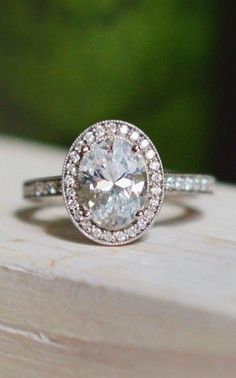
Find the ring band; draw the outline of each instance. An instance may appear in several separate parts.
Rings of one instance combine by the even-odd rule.
[[[214,189],[215,182],[215,178],[209,175],[193,174],[185,174],[169,173],[165,172],[164,187],[166,194],[178,192],[184,194],[189,194],[212,193]],[[47,197],[62,196],[62,176],[55,176],[53,177],[45,177],[31,180],[27,180],[23,185],[23,194],[24,198],[29,199],[37,199]]]
[[[23,185],[23,194],[26,199],[38,199],[63,195],[64,202],[69,215],[73,223],[82,233],[95,242],[105,245],[121,245],[129,243],[139,238],[155,221],[161,208],[165,195],[172,193],[211,193],[214,188],[215,180],[213,176],[197,174],[181,174],[164,172],[160,155],[151,140],[144,134],[142,130],[127,122],[115,120],[109,120],[96,123],[80,134],[73,143],[66,155],[62,171],[62,176],[40,178],[26,181]]]

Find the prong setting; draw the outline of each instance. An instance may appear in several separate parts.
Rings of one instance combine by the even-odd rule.
[[[140,218],[143,217],[144,213],[144,211],[143,210],[139,210],[136,214],[136,218]]]
[[[83,214],[84,218],[88,220],[89,219],[91,218],[91,212],[89,210],[85,209],[84,211],[83,209]]]
[[[132,148],[133,152],[137,152],[136,153],[140,151],[140,148],[138,144],[134,144]]]
[[[87,151],[88,153],[90,149],[89,145],[86,144],[81,148],[81,152],[83,155],[87,153]]]

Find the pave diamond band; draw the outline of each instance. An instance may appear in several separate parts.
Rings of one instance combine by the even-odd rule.
[[[117,120],[109,120],[96,123],[88,128],[75,139],[65,158],[62,171],[62,176],[48,177],[26,181],[23,186],[24,197],[30,199],[38,199],[46,197],[53,197],[62,195],[69,216],[74,225],[87,237],[93,241],[103,245],[120,245],[127,244],[139,238],[155,221],[161,208],[165,195],[172,193],[209,193],[213,191],[214,181],[212,176],[204,175],[164,173],[162,162],[156,147],[144,132],[130,123]]]
[[[174,192],[189,193],[211,193],[214,191],[215,179],[214,177],[209,175],[193,174],[183,174],[169,173],[165,173],[165,192],[168,193]]]
[[[187,174],[167,173],[166,171],[165,175],[164,184],[165,194],[180,192],[178,193],[187,194],[211,193],[214,191],[215,179],[214,177],[209,175],[191,174]],[[61,176],[55,176],[53,177],[48,177],[35,179],[26,181],[23,186],[23,194],[24,198],[29,199],[37,199],[47,197],[62,196],[62,180]]]
[[[62,183],[61,176],[56,176],[52,177],[48,177],[30,180],[26,181],[23,185],[23,194],[24,198],[29,199],[58,196],[62,196]]]

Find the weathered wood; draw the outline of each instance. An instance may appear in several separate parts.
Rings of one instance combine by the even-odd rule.
[[[215,195],[174,198],[163,206],[159,223],[140,241],[124,247],[104,247],[95,245],[83,238],[69,221],[65,209],[57,205],[40,207],[36,204],[28,203],[21,198],[21,184],[24,179],[60,173],[64,155],[63,151],[1,137],[0,142],[1,185],[0,240],[0,378],[85,377],[185,377],[230,378],[236,376],[236,248],[235,225],[236,191],[233,186],[218,185]]]

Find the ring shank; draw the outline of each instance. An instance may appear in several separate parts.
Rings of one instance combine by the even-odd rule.
[[[179,192],[184,194],[187,193],[211,193],[214,189],[215,179],[213,176],[197,174],[181,174],[165,172],[164,186],[166,194]],[[54,176],[52,177],[38,178],[24,182],[23,187],[23,194],[24,198],[30,199],[48,197],[62,196],[62,180],[61,176]]]

